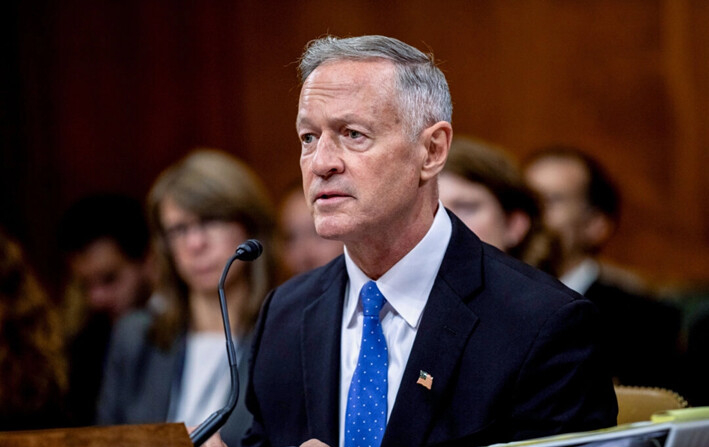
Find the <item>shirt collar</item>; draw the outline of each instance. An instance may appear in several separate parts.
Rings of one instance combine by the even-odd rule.
[[[390,307],[405,320],[410,327],[414,328],[418,326],[424,308],[446,251],[452,232],[452,226],[450,218],[439,200],[437,211],[430,229],[418,244],[388,271],[375,282],[387,301],[384,311]],[[361,309],[358,295],[362,286],[370,280],[354,262],[349,255],[345,246],[344,254],[349,280],[349,285],[345,300],[344,315],[348,326],[354,322],[355,312]]]
[[[589,258],[585,260],[571,271],[563,275],[559,280],[568,287],[580,294],[584,295],[593,283],[599,277],[600,271],[600,267],[597,262]]]

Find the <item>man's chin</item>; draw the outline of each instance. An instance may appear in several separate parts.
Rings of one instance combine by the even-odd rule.
[[[333,221],[332,219],[326,219],[320,222],[316,222],[316,231],[319,236],[325,239],[332,240],[343,240],[344,235],[347,233],[346,226],[338,222]]]

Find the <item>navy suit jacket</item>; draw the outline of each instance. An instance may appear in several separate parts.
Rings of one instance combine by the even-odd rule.
[[[598,311],[593,304],[552,278],[508,256],[481,241],[452,214],[453,234],[424,311],[381,446],[482,445],[616,425],[617,406],[611,378],[599,353]],[[342,255],[325,266],[295,278],[271,292],[264,304],[253,343],[247,404],[255,419],[242,445],[296,446],[313,437],[335,447],[338,443],[340,345],[343,304],[348,277]],[[416,383],[421,369],[434,377],[430,390]]]

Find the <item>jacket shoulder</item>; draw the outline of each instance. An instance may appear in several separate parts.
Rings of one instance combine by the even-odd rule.
[[[334,285],[339,285],[341,280],[347,278],[345,266],[344,255],[340,255],[325,265],[293,277],[274,289],[269,295],[269,308],[278,307],[288,307],[296,305],[304,306],[311,300],[316,298],[326,290]]]

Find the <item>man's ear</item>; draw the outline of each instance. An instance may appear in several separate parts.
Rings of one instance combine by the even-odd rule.
[[[424,130],[423,135],[423,141],[426,151],[421,170],[421,181],[425,182],[435,177],[444,167],[448,154],[453,133],[451,124],[445,121],[440,121]]]

